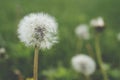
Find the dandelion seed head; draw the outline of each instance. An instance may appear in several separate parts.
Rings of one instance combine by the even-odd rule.
[[[97,32],[101,32],[105,29],[105,25],[104,21],[102,17],[98,17],[98,18],[91,20],[90,25],[91,23],[91,26],[95,28]]]
[[[104,27],[104,21],[102,17],[98,17],[98,18],[91,20],[90,24],[92,25],[90,26],[97,27]]]
[[[18,26],[18,36],[22,43],[23,42],[24,42],[26,46],[37,46],[43,49],[48,48],[48,49],[51,48],[51,47],[53,44],[58,42],[57,31],[58,25],[55,20],[54,17],[51,16],[47,14],[41,13],[32,13],[28,15],[23,18],[20,22]]]
[[[93,74],[95,72],[96,66],[95,61],[90,57],[86,55],[82,54],[78,55],[77,55],[72,58],[72,65],[75,71],[76,70],[78,72],[80,72],[85,75],[87,76]]]
[[[81,39],[89,40],[88,39],[90,38],[89,29],[88,31],[88,26],[84,24],[80,25],[75,29],[75,31],[76,35]]]

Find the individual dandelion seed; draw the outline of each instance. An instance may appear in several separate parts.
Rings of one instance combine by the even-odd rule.
[[[79,72],[85,75],[85,76],[89,76],[95,72],[96,66],[95,62],[92,58],[88,56],[83,54],[81,54],[74,56],[72,59],[72,63],[73,69],[77,72]]]
[[[38,55],[39,49],[50,49],[54,44],[58,42],[57,31],[58,25],[54,18],[54,17],[51,16],[47,14],[41,13],[32,13],[28,15],[23,18],[20,22],[18,26],[18,36],[22,43],[23,42],[24,42],[26,46],[30,46],[35,47],[34,62],[34,71],[33,69],[34,80],[38,80]]]
[[[105,26],[105,25],[104,21],[102,17],[98,17],[98,18],[91,20],[90,25],[91,23],[91,27],[92,26],[97,30],[95,31],[100,32],[104,30]]]
[[[58,25],[55,20],[54,17],[51,16],[47,14],[41,13],[32,13],[28,15],[23,18],[20,22],[18,28],[18,36],[22,43],[23,42],[24,42],[26,46],[31,46],[35,47],[36,46],[41,48],[42,49],[46,49],[46,48],[50,49],[52,45],[55,45],[53,44],[59,42],[57,41],[58,37],[55,35],[57,35],[57,31]]]
[[[90,36],[88,26],[84,24],[82,24],[78,26],[75,30],[76,35],[81,39],[88,40],[89,40]]]

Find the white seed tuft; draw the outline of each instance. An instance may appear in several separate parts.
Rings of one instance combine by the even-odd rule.
[[[51,48],[51,47],[53,44],[58,42],[57,39],[58,39],[57,35],[57,31],[58,25],[55,20],[53,16],[52,18],[50,15],[42,13],[32,13],[28,15],[23,18],[20,22],[18,26],[18,36],[22,43],[23,42],[24,42],[26,46],[37,46],[43,49],[48,48],[48,49]]]
[[[88,40],[90,38],[89,29],[88,31],[88,26],[84,24],[80,25],[75,29],[76,36],[77,35],[80,39]]]
[[[75,71],[76,70],[78,72],[80,72],[85,75],[88,76],[94,73],[96,68],[96,65],[94,60],[90,57],[86,55],[82,54],[78,55],[77,55],[72,58],[72,65]]]

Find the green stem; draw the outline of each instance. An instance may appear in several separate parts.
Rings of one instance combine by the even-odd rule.
[[[92,48],[89,42],[88,44],[87,42],[86,46],[89,56],[91,56],[94,60],[94,53]]]
[[[99,36],[101,35],[97,34],[95,38],[96,39],[95,42],[96,54],[96,55],[98,62],[99,65],[102,73],[103,75],[104,80],[109,80],[107,74],[104,69],[103,66],[103,61],[102,60],[100,47],[99,40]]]
[[[35,47],[34,60],[34,65],[33,72],[33,76],[34,80],[38,80],[38,57],[39,49],[36,45]]]

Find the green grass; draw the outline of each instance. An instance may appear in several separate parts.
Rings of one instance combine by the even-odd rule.
[[[120,53],[119,46],[120,48],[120,43],[116,38],[117,33],[120,32],[119,30],[120,22],[119,24],[120,18],[120,9],[119,11],[120,5],[119,6],[120,1],[119,0],[113,1],[115,0],[9,0],[11,1],[5,0],[0,0],[0,44],[1,48],[2,46],[6,48],[7,50],[7,54],[10,56],[8,61],[6,62],[10,63],[10,60],[12,64],[6,65],[10,67],[9,68],[8,70],[4,61],[0,61],[0,80],[13,80],[13,78],[10,79],[10,73],[7,72],[15,68],[19,68],[22,72],[25,77],[28,77],[32,75],[32,68],[33,60],[32,62],[33,56],[33,49],[25,47],[23,43],[21,43],[17,37],[17,27],[20,20],[26,15],[33,12],[44,12],[56,17],[55,18],[59,25],[59,43],[54,46],[51,50],[43,51],[42,50],[42,54],[39,54],[40,59],[39,64],[40,72],[42,75],[42,70],[44,70],[51,67],[56,67],[58,64],[58,62],[62,62],[63,65],[70,68],[70,60],[72,56],[76,54],[76,42],[77,38],[74,32],[74,30],[79,24],[83,24],[84,23],[89,25],[89,23],[91,19],[96,17],[101,16],[105,19],[106,25],[106,29],[101,38],[101,47],[103,54],[104,61],[110,64],[113,69],[120,69]],[[119,80],[120,78],[113,75],[110,75],[114,73],[109,73],[109,75],[112,79]],[[93,38],[89,41],[94,47],[94,40]],[[87,53],[87,52],[84,45],[83,49],[83,53]],[[24,64],[18,62],[22,61],[23,60]],[[94,76],[98,74],[96,72],[96,74]]]

